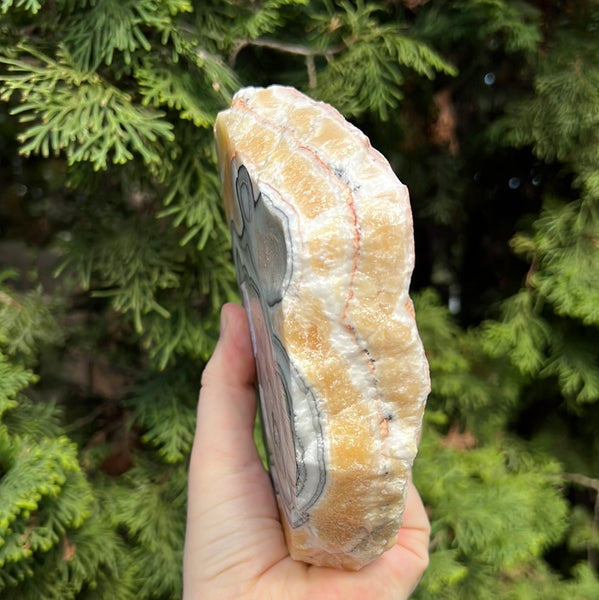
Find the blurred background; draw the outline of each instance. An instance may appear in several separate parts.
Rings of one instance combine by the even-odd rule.
[[[220,304],[238,300],[212,139],[212,122],[241,85],[289,84],[333,105],[368,135],[411,191],[417,261],[411,288],[431,369],[432,385],[414,476],[432,521],[431,563],[414,599],[599,599],[599,233],[599,3],[595,0],[199,0],[4,0],[0,5],[0,598],[15,599],[179,599],[188,467],[200,373],[216,341]]]

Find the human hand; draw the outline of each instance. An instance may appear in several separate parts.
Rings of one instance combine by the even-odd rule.
[[[256,409],[255,369],[247,317],[243,307],[227,303],[221,313],[221,336],[214,353],[203,373],[195,438],[190,463],[187,526],[184,557],[184,600],[309,599],[407,599],[420,579],[428,563],[429,522],[419,495],[411,482],[403,522],[396,545],[359,571],[345,571],[310,565],[293,560],[289,555],[269,477],[262,465],[253,440],[253,427]]]

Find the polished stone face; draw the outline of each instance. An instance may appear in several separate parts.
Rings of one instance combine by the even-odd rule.
[[[273,205],[268,197],[256,189],[244,165],[231,167],[235,180],[234,188],[236,219],[231,219],[233,253],[239,286],[249,315],[258,372],[259,392],[267,445],[271,478],[291,527],[298,527],[309,519],[308,509],[318,501],[326,483],[326,468],[322,430],[316,398],[290,360],[281,338],[276,318],[293,273],[293,248],[287,216]],[[310,416],[310,427],[296,427],[297,417],[307,411]],[[306,455],[306,448],[315,449],[310,456]]]

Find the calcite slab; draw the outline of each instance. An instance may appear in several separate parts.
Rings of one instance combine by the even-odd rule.
[[[415,322],[408,288],[414,264],[413,226],[407,188],[397,179],[386,159],[371,146],[367,137],[327,104],[316,102],[293,88],[274,86],[267,88],[244,88],[235,95],[231,108],[218,114],[215,131],[226,212],[231,225],[233,254],[240,288],[250,319],[272,478],[291,557],[318,565],[358,570],[393,545],[400,528],[409,474],[416,454],[424,407],[430,387],[428,365]]]

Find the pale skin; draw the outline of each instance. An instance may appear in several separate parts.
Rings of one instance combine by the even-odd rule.
[[[288,551],[269,477],[262,465],[253,440],[253,425],[256,411],[255,370],[247,318],[243,307],[227,303],[222,309],[220,340],[202,376],[196,433],[190,462],[187,527],[184,556],[184,600],[288,600],[345,600],[374,598],[400,600],[408,598],[416,586],[428,564],[429,522],[421,500],[414,486],[410,484],[402,527],[394,546],[373,562],[358,571],[345,571],[314,566],[293,560]]]

